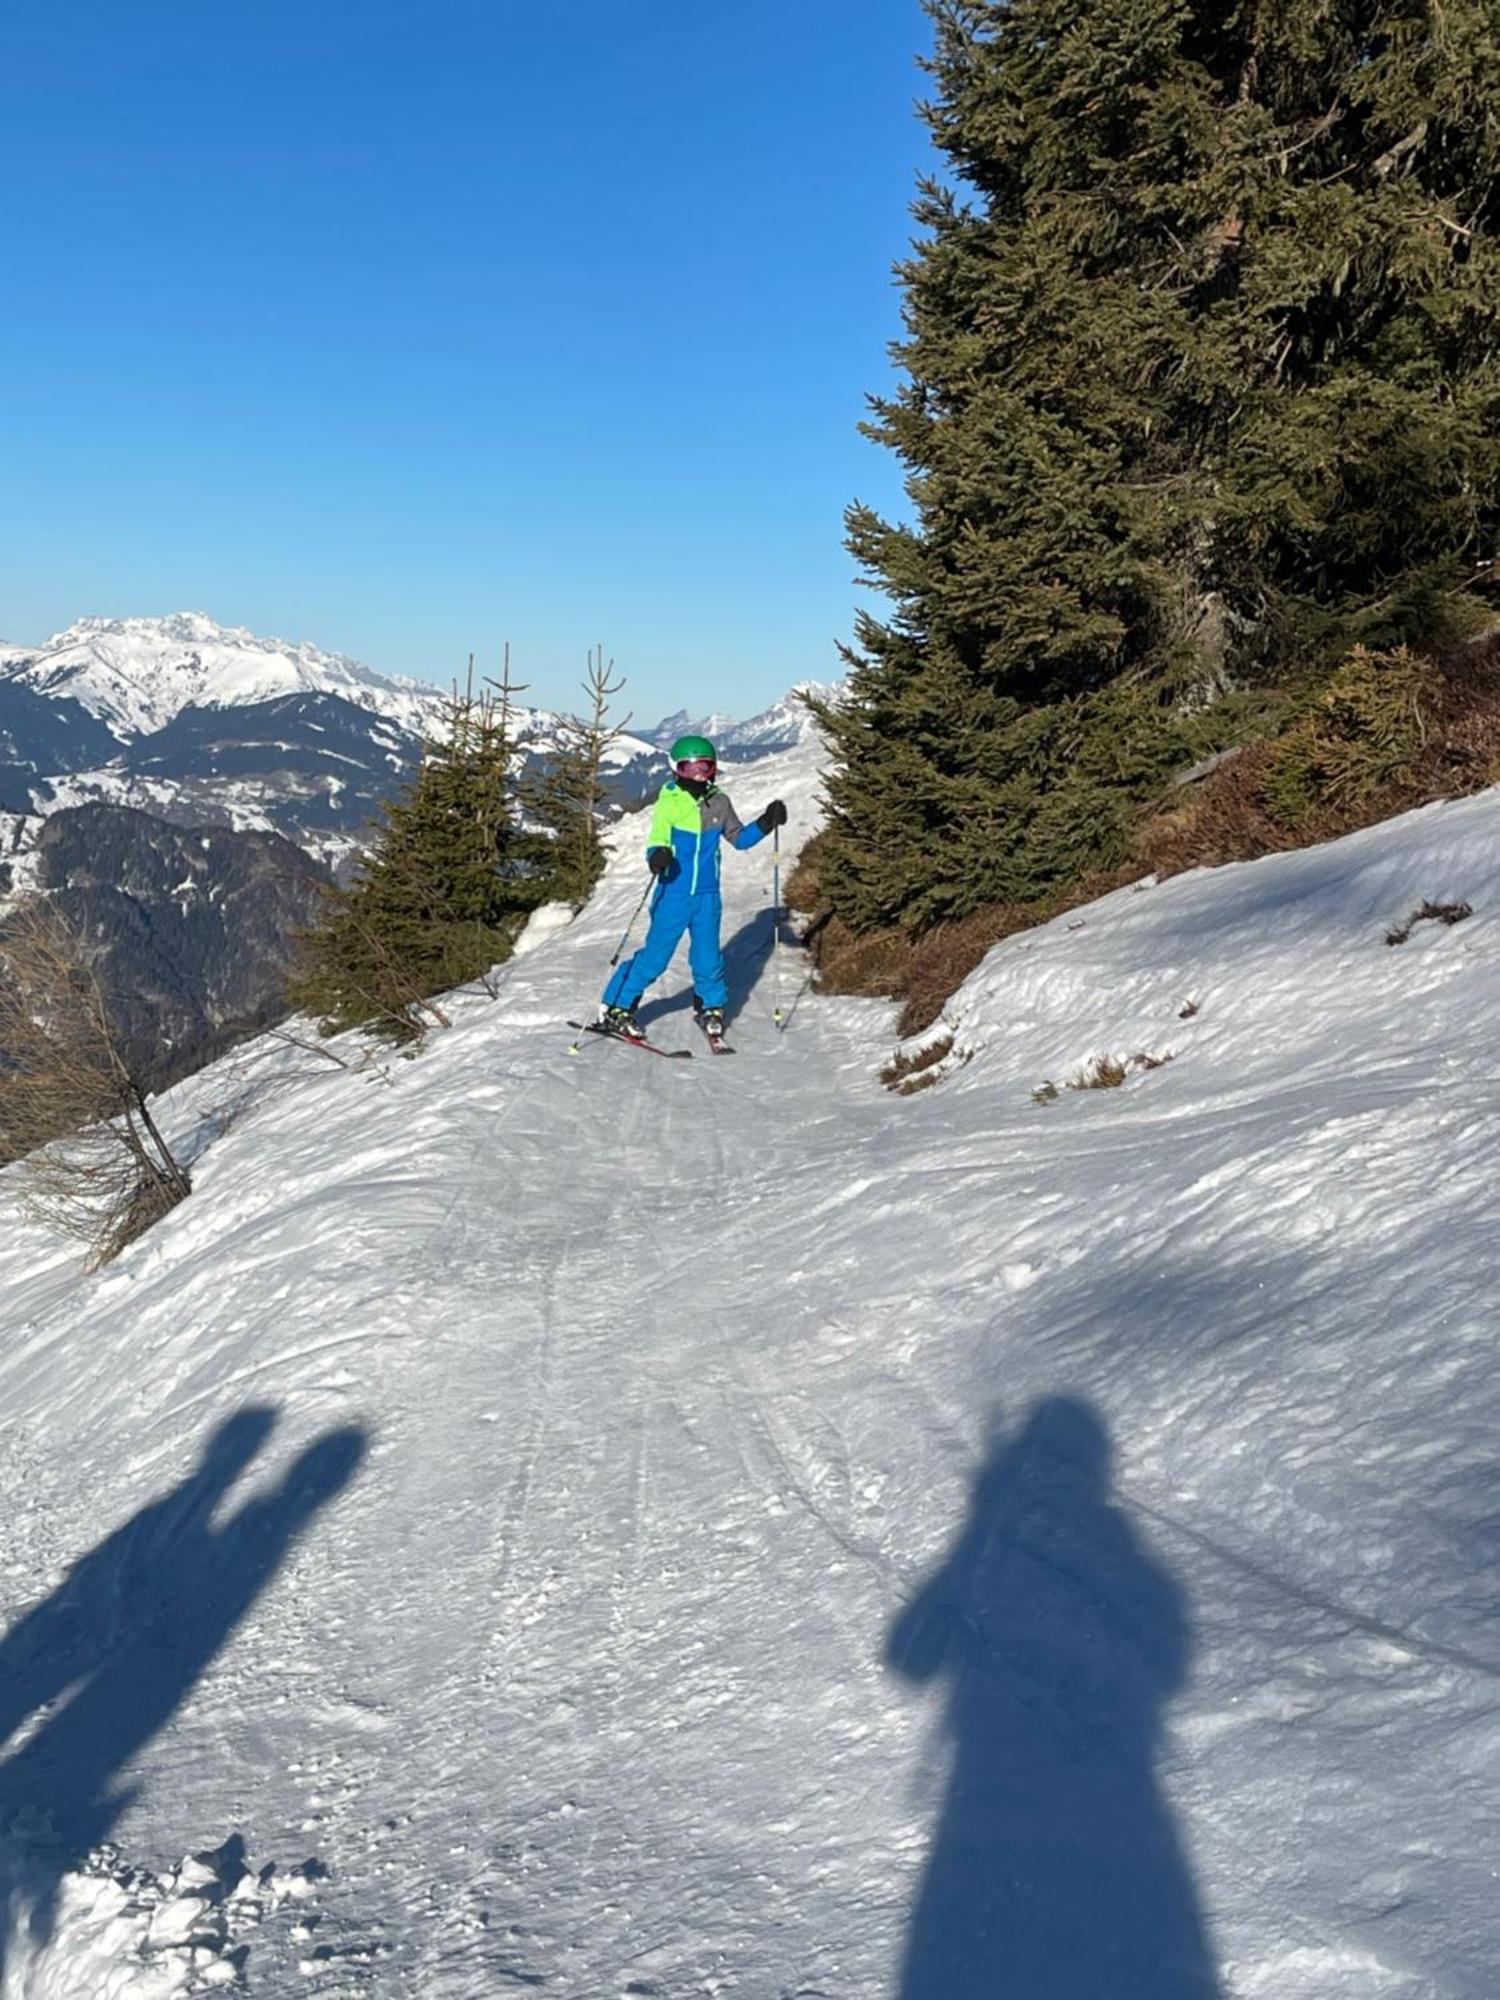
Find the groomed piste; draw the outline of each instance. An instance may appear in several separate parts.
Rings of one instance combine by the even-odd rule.
[[[1495,1885],[1496,1591],[1500,1121],[1500,796],[1489,792],[1301,853],[1130,888],[997,948],[949,1005],[937,1085],[905,1098],[879,1088],[889,1010],[811,992],[800,952],[771,952],[770,845],[724,869],[736,1062],[654,1062],[606,1042],[567,1052],[643,880],[637,822],[625,821],[603,886],[576,921],[540,923],[489,994],[464,993],[422,1054],[343,1068],[280,1040],[249,1045],[172,1092],[163,1112],[194,1165],[193,1197],[103,1274],[12,1211],[13,1175],[0,1176],[0,1537],[8,1739],[0,1774],[0,1848],[13,1909],[2,1991],[34,2000],[142,2000],[244,1980],[251,1993],[471,2000],[530,1990],[583,2000],[1493,2000],[1500,1931]],[[815,824],[818,748],[812,743],[725,782],[790,804],[795,838]],[[642,1012],[655,1039],[693,1046],[683,966]],[[1385,940],[1428,901],[1470,905],[1469,918]]]

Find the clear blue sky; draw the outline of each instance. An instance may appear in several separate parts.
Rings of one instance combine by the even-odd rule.
[[[619,660],[640,718],[681,706],[749,711],[802,675],[831,676],[858,597],[840,526],[850,497],[901,506],[899,467],[856,434],[866,391],[887,386],[900,306],[889,268],[908,242],[914,175],[926,157],[916,56],[930,38],[918,0],[350,0],[10,0],[0,85],[0,272],[0,639],[32,642],[83,613],[146,614],[187,608],[445,680],[471,648],[490,660],[508,637],[537,700],[567,699],[590,643],[603,639]]]

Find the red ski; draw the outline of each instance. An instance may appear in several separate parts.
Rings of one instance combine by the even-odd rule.
[[[608,1027],[600,1022],[582,1023],[570,1020],[566,1024],[580,1031],[597,1035],[602,1038],[633,1046],[667,1059],[691,1059],[693,1051],[685,1049],[667,1050],[639,1035],[629,1035]]]

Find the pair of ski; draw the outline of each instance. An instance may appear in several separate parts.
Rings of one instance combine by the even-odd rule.
[[[612,1028],[599,1021],[584,1023],[569,1020],[568,1025],[584,1033],[595,1034],[605,1039],[624,1043],[666,1059],[691,1059],[693,1051],[687,1049],[666,1049],[638,1034],[628,1034]],[[736,1051],[722,1038],[703,1032],[711,1052],[717,1055],[732,1055]]]

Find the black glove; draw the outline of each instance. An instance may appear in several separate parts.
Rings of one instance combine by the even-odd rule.
[[[787,823],[787,809],[782,801],[774,800],[763,810],[756,823],[762,834],[767,834]]]
[[[671,847],[658,846],[649,849],[647,853],[647,865],[653,877],[661,877],[665,875],[672,863],[673,856]]]

